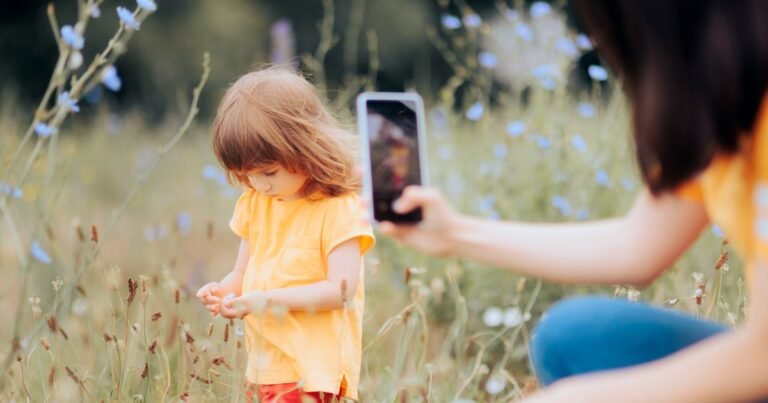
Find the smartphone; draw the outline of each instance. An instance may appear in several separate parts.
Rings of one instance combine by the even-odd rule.
[[[422,218],[421,208],[405,214],[398,214],[393,209],[393,202],[399,198],[406,187],[412,185],[427,185],[425,130],[423,102],[418,94],[410,92],[405,93],[385,92],[364,92],[357,97],[357,114],[360,133],[364,191],[369,201],[369,213],[375,222],[389,221],[402,224],[414,224],[420,222]]]

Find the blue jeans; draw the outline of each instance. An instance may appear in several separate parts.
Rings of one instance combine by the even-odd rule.
[[[620,368],[649,362],[669,355],[716,334],[728,330],[725,326],[695,318],[676,311],[614,298],[590,296],[569,299],[557,304],[546,313],[534,331],[531,341],[531,361],[541,384],[546,385],[565,377],[597,371]]]

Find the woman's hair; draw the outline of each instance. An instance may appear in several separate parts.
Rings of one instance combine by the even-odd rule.
[[[358,176],[353,173],[355,162],[353,155],[356,142],[353,135],[344,129],[328,110],[313,86],[301,75],[288,67],[272,66],[248,73],[238,79],[226,92],[219,106],[213,125],[213,149],[217,158],[227,171],[229,182],[250,186],[244,172],[253,170],[266,169],[278,164],[292,172],[304,174],[309,179],[302,190],[304,197],[319,192],[327,196],[337,196],[360,189]]]
[[[716,154],[738,152],[744,136],[750,136],[763,98],[768,87],[768,0],[577,0],[576,6],[599,53],[619,77],[629,97],[633,112],[634,137],[640,170],[651,191],[657,194],[675,188],[707,167]]]

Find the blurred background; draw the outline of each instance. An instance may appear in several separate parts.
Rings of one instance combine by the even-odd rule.
[[[36,131],[36,112],[55,67],[59,51],[45,10],[51,3],[59,26],[77,23],[79,0],[57,0],[50,3],[33,0],[0,2],[0,274],[0,354],[0,400],[63,401],[242,401],[243,337],[239,322],[210,318],[193,296],[198,286],[226,275],[233,265],[238,240],[226,226],[240,190],[228,184],[210,149],[210,124],[218,102],[228,84],[247,71],[266,63],[292,63],[308,76],[354,133],[353,100],[361,90],[417,90],[426,101],[429,178],[460,212],[493,219],[532,221],[585,221],[624,214],[642,187],[635,165],[627,103],[615,78],[599,59],[567,1],[469,0],[291,0],[271,1],[157,0],[157,11],[148,15],[114,66],[122,84],[115,92],[98,83],[79,100],[80,113],[67,114],[57,134],[47,137]],[[714,226],[654,285],[641,290],[621,284],[609,287],[564,287],[465,261],[432,258],[404,249],[382,235],[366,260],[366,306],[361,401],[505,402],[522,398],[537,387],[527,359],[529,333],[547,307],[565,296],[590,292],[660,304],[733,325],[745,318],[741,261],[732,255],[722,271],[713,266],[728,248],[722,230]],[[84,35],[82,72],[118,28],[117,6],[136,8],[133,0],[103,1]],[[201,78],[203,53],[210,52],[210,77],[199,98],[199,114],[184,128],[195,86]]]

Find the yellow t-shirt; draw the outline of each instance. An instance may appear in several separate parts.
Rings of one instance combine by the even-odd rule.
[[[327,278],[327,259],[331,251],[342,242],[359,237],[361,256],[374,245],[372,230],[366,222],[357,195],[352,194],[313,201],[306,199],[280,201],[249,189],[239,197],[229,227],[239,236],[248,241],[250,256],[243,282],[242,292],[307,285]],[[248,355],[247,378],[250,382],[260,384],[276,384],[302,381],[303,390],[336,393],[344,386],[346,397],[356,399],[360,371],[364,298],[364,270],[361,258],[360,278],[357,289],[349,298],[347,308],[333,311],[271,313],[247,316],[244,321]]]
[[[703,203],[711,221],[721,227],[731,243],[746,259],[748,263],[746,274],[748,282],[753,274],[755,261],[768,262],[768,97],[765,97],[760,108],[752,137],[744,138],[737,153],[729,155],[717,155],[705,171],[679,189],[678,194],[688,199]]]

